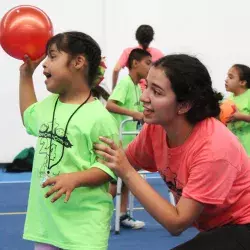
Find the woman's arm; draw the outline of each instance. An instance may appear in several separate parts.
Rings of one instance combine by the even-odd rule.
[[[109,145],[109,147],[102,144],[98,144],[95,146],[97,155],[98,154],[107,160],[102,162],[117,174],[124,182],[129,189],[135,196],[139,201],[152,216],[173,235],[178,235],[186,229],[198,218],[201,213],[203,209],[203,205],[200,203],[194,200],[181,197],[176,207],[171,204],[157,193],[136,171],[130,164],[127,159],[123,151],[116,146],[110,139],[104,138],[100,138],[103,142]]]
[[[178,235],[188,228],[199,216],[203,209],[203,205],[196,201],[182,197],[180,199],[176,207],[172,205],[169,201],[160,196],[136,171],[131,167],[126,176],[122,178],[124,182],[129,189],[144,207],[151,215],[156,220],[164,227],[173,235]]]

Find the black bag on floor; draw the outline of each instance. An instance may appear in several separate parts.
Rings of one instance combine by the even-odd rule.
[[[26,148],[19,153],[14,159],[12,163],[7,164],[5,168],[6,172],[28,172],[32,171],[32,168],[34,156],[34,148],[32,147],[28,148]]]

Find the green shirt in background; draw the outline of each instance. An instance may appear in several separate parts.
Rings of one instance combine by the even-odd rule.
[[[79,105],[62,103],[58,100],[52,132],[52,117],[53,111],[58,95],[52,95],[41,102],[36,103],[28,108],[24,114],[24,123],[28,133],[38,137],[35,153],[30,189],[29,200],[24,232],[24,238],[32,241],[50,244],[63,249],[78,250],[106,250],[108,246],[108,241],[110,229],[110,222],[113,211],[113,200],[108,191],[108,183],[97,187],[83,187],[75,189],[72,193],[69,202],[64,204],[64,197],[62,197],[54,203],[51,203],[51,197],[46,199],[44,195],[51,187],[41,188],[41,184],[49,170],[49,176],[56,176],[60,174],[73,172],[84,171],[93,167],[99,168],[114,178],[117,178],[110,169],[97,161],[97,157],[93,149],[93,143],[98,141],[99,136],[107,136],[119,142],[117,125],[116,121],[98,100],[83,105],[73,116],[69,123],[66,135],[64,135],[66,125],[70,117]],[[52,134],[52,143],[50,146],[51,138]]]
[[[236,122],[232,122],[228,123],[227,127],[236,135],[241,143],[244,147],[247,152],[247,153],[250,157],[250,123],[249,123],[242,121],[234,121]],[[250,115],[250,90],[247,90],[242,94],[238,96],[231,95],[228,99],[233,101],[235,104],[239,112],[248,115]]]
[[[142,93],[141,89],[139,85],[134,83],[129,75],[125,77],[116,85],[116,86],[108,100],[112,100],[117,101],[117,104],[121,107],[125,108],[132,111],[142,112],[143,111],[143,107],[141,101],[140,103],[140,98]],[[137,123],[139,122],[129,122],[124,126],[123,131],[136,131],[137,129]],[[135,135],[124,135],[122,141],[123,148],[126,148],[129,143],[135,138]],[[119,127],[121,123],[121,122],[129,118],[128,116],[115,113],[112,113],[115,118],[117,120]]]

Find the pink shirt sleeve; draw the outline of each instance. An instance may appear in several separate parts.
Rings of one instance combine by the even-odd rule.
[[[143,127],[143,128],[139,134],[129,145],[126,150],[126,155],[131,165],[135,167],[135,168],[144,169],[151,172],[156,172],[157,170],[153,154],[153,148],[152,144],[150,127],[146,124]]]
[[[126,67],[128,63],[128,59],[130,54],[132,50],[139,47],[138,46],[136,47],[128,48],[124,49],[124,50],[119,59],[118,62],[121,68],[122,68]],[[151,47],[150,47],[146,50],[151,54],[152,58],[153,63],[159,59],[165,55],[158,49]]]
[[[149,52],[152,56],[152,61],[154,62],[163,57],[165,55],[159,50],[155,48],[151,47],[148,49]]]
[[[118,62],[122,69],[123,68],[127,66],[127,64],[129,55],[131,52],[133,48],[128,48],[124,50],[119,59]]]
[[[213,159],[213,154],[209,151],[204,154],[190,167],[188,181],[186,185],[183,190],[183,195],[184,197],[193,199],[202,203],[209,204],[223,204],[231,189],[236,178],[238,171],[236,167],[232,165],[225,159]],[[210,158],[212,160],[206,160]]]

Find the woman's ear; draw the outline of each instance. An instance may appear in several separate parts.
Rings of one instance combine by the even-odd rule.
[[[189,102],[180,102],[182,103],[178,103],[177,108],[178,111],[177,111],[179,115],[187,113],[192,107],[192,104]]]

